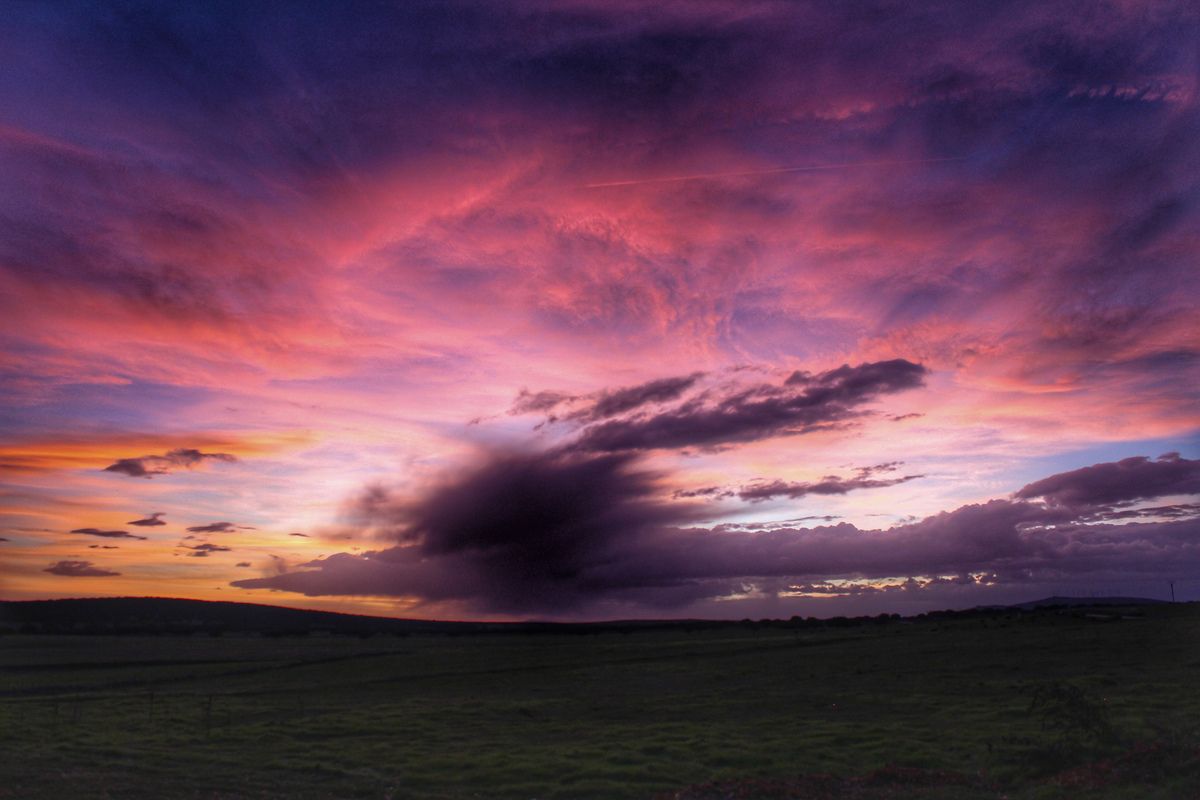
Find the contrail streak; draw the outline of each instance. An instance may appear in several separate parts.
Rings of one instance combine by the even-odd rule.
[[[580,188],[598,188],[628,186],[634,185],[732,177],[752,176],[794,172],[802,172],[862,167],[897,166],[965,160],[966,156],[917,160],[866,162],[785,168],[755,171],[722,173],[681,176],[639,180],[588,184]]]

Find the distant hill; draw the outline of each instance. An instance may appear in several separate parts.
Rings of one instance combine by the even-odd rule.
[[[0,627],[39,632],[138,633],[250,633],[284,635],[317,632],[346,635],[369,635],[385,633],[404,635],[422,632],[476,631],[486,629],[488,623],[442,622],[376,617],[244,603],[144,597],[140,598],[98,598],[0,602]]]
[[[459,622],[377,617],[245,603],[145,597],[139,598],[99,598],[23,601],[0,601],[0,633],[160,634],[257,635],[267,636],[316,635],[371,636],[379,634],[402,636],[418,634],[456,635],[480,633],[594,634],[667,628],[692,630],[732,627],[820,628],[886,624],[900,621],[899,615],[881,614],[873,617],[773,620],[627,620],[589,623],[519,622]],[[912,621],[955,619],[1050,607],[1159,605],[1167,601],[1125,597],[1053,597],[1007,606],[981,606],[974,609],[935,611],[905,619]]]
[[[587,634],[608,631],[628,632],[640,629],[684,624],[707,625],[702,621],[667,621],[639,620],[593,623],[514,622],[459,622],[377,617],[245,603],[171,598],[129,597],[17,601],[0,601],[0,632],[115,634],[128,633],[207,634],[256,634],[274,636],[319,634],[359,636],[431,634],[453,635],[490,632]]]
[[[1011,609],[1031,610],[1051,606],[1138,606],[1164,604],[1168,605],[1169,601],[1154,599],[1116,596],[1104,597],[1072,597],[1054,596],[1039,600],[1006,606]]]

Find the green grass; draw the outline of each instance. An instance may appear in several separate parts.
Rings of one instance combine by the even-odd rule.
[[[1180,607],[1145,620],[1105,624],[1050,614],[1000,621],[962,621],[799,632],[777,630],[643,631],[629,635],[318,638],[0,636],[0,798],[349,797],[613,798],[644,798],[709,780],[819,773],[856,776],[888,764],[992,775],[1000,788],[963,790],[962,797],[1073,797],[1069,791],[1033,782],[1041,774],[1121,750],[1081,735],[1057,743],[1028,711],[1029,687],[1057,681],[1086,690],[1127,743],[1187,731],[1200,717],[1200,617]],[[1115,788],[1106,797],[1171,797],[1177,784]]]

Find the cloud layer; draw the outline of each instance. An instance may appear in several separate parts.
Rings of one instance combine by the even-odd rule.
[[[471,471],[406,502],[379,488],[360,497],[356,511],[361,529],[399,542],[392,547],[359,555],[339,553],[274,576],[234,582],[235,587],[275,589],[311,595],[375,595],[405,597],[427,602],[456,601],[475,613],[570,615],[596,606],[677,609],[694,602],[757,592],[814,592],[814,578],[831,594],[829,577],[868,580],[907,578],[922,584],[949,578],[972,584],[1008,586],[1082,576],[1119,577],[1155,576],[1170,568],[1190,572],[1200,567],[1195,541],[1200,532],[1200,514],[1193,512],[1175,519],[1119,525],[1086,522],[1086,518],[1108,506],[1032,502],[1017,496],[969,505],[887,530],[861,529],[848,523],[810,528],[783,527],[755,531],[682,527],[688,517],[701,518],[705,510],[690,504],[664,502],[651,476],[631,471],[631,457],[607,455],[562,462],[562,455],[494,456]],[[1178,469],[1146,475],[1136,492],[1145,500],[1179,493],[1179,470],[1197,474],[1200,463],[1172,456],[1162,461]],[[1052,476],[1041,482],[1048,486],[1073,485],[1112,499],[1101,487],[1088,485],[1088,475],[1105,475],[1116,464],[1099,464],[1084,470]]]

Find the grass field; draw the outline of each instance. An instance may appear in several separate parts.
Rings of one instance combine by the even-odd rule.
[[[937,797],[1200,797],[1200,776],[1191,769],[1084,793],[1037,780],[1074,764],[1126,752],[1135,740],[1193,744],[1200,713],[1200,616],[1194,606],[1147,608],[1147,619],[1106,623],[1050,612],[1003,618],[792,631],[765,627],[545,636],[507,635],[376,637],[177,637],[8,635],[0,639],[0,798],[520,798],[641,798],[712,780],[819,773],[852,776],[890,765],[952,770],[983,779]],[[1056,685],[1068,700],[1028,713],[1033,692]],[[1115,737],[1105,739],[1095,720],[1108,720]]]

